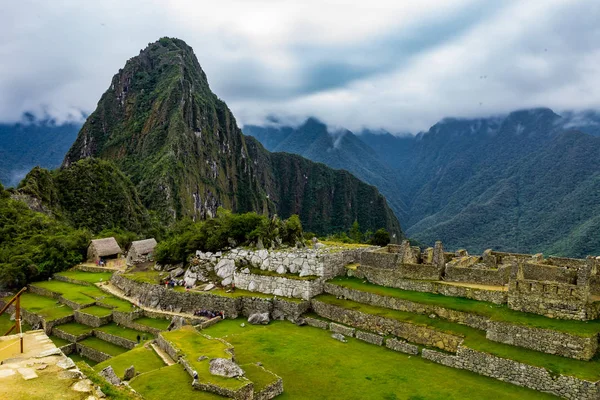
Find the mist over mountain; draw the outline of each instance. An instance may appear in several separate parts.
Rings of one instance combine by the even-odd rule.
[[[387,197],[408,236],[428,245],[440,239],[450,248],[464,248],[478,252],[490,247],[504,251],[537,252],[575,256],[600,252],[600,243],[591,232],[599,228],[597,204],[600,199],[600,188],[595,184],[600,176],[600,167],[597,162],[600,155],[599,114],[593,111],[558,113],[546,108],[515,111],[507,115],[473,119],[446,118],[418,135],[393,135],[387,132],[364,130],[357,136],[348,131],[331,157],[333,136],[329,135],[330,145],[323,145],[324,135],[317,136],[306,131],[309,121],[297,128],[282,127],[275,128],[244,127],[245,131],[268,144],[272,150],[294,152],[337,168],[345,168],[378,187]],[[368,175],[359,173],[364,167],[362,163],[371,165]],[[346,146],[347,142],[364,143],[361,147]],[[366,162],[372,159],[377,160],[377,164]]]
[[[81,127],[81,123],[73,122],[59,123],[48,117],[39,119],[30,113],[25,113],[21,122],[13,123],[0,123],[0,183],[6,186],[17,186],[20,180],[35,166],[52,169],[60,166],[64,156],[77,136],[77,133]]]

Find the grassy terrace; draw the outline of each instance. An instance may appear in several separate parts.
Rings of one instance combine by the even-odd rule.
[[[221,400],[226,398],[211,393],[194,390],[191,385],[192,379],[180,364],[175,364],[170,366],[161,368],[138,376],[130,382],[131,387],[140,394],[147,400],[162,400],[172,398],[176,396],[177,400]]]
[[[56,347],[61,347],[70,344],[70,342],[61,338],[59,338],[55,336],[49,336],[49,337]]]
[[[59,319],[73,314],[73,310],[67,306],[59,303],[55,300],[47,297],[31,293],[24,293],[21,297],[21,306],[28,311],[36,314],[48,321]],[[4,300],[10,300],[9,298]]]
[[[85,339],[79,343],[91,348],[95,349],[112,356],[116,356],[121,354],[127,351],[127,349],[102,340],[93,336]]]
[[[96,365],[94,369],[100,371],[109,365],[112,366],[116,374],[121,378],[122,378],[126,369],[133,365],[135,369],[136,373],[146,373],[160,368],[166,365],[165,364],[152,348],[148,348],[144,346],[139,346],[131,350],[116,356]]]
[[[600,379],[600,360],[598,356],[591,361],[582,361],[543,353],[519,347],[504,344],[491,341],[485,338],[485,332],[466,326],[436,318],[432,319],[424,315],[405,312],[367,305],[347,300],[338,299],[331,295],[321,295],[314,299],[347,309],[396,320],[402,322],[406,322],[429,327],[441,331],[465,337],[464,345],[474,349],[501,357],[515,360],[526,364],[543,367],[555,373],[574,376],[593,381]]]
[[[77,336],[83,334],[90,333],[92,330],[92,328],[86,325],[81,324],[74,322],[70,323],[69,323],[56,326],[56,328],[64,332]]]
[[[177,348],[181,355],[185,356],[190,365],[198,372],[199,381],[213,384],[222,387],[237,390],[249,382],[245,379],[229,378],[213,375],[209,372],[209,360],[213,358],[226,358],[231,359],[231,355],[226,351],[227,347],[223,342],[215,339],[210,339],[199,333],[193,328],[189,326],[185,326],[180,329],[162,333],[163,337]],[[201,362],[197,359],[203,355],[209,357]]]
[[[557,397],[527,389],[465,371],[446,367],[415,357],[392,351],[383,347],[368,344],[350,337],[347,344],[331,339],[330,332],[308,326],[298,327],[288,321],[273,321],[267,326],[248,325],[240,327],[241,320],[226,320],[205,330],[210,336],[223,338],[234,346],[237,360],[241,365],[261,360],[265,368],[282,377],[284,382],[284,393],[276,399],[317,399],[340,400],[385,399],[391,400],[408,399],[448,400],[485,399],[505,400],[510,399],[552,399]]]
[[[15,323],[15,321],[10,321],[10,319],[11,313],[5,312],[4,314],[0,315],[0,335],[4,335]],[[31,326],[25,322],[23,321],[22,320],[21,327],[22,331],[24,332],[30,330],[31,330]],[[17,332],[17,328],[16,328],[10,333],[13,334]]]
[[[111,276],[112,276],[112,272],[88,272],[76,270],[71,270],[58,273],[55,275],[63,276],[68,278],[86,282],[93,284],[100,282],[104,282],[109,281]]]
[[[254,386],[254,392],[257,393],[261,391],[266,387],[271,384],[277,381],[277,376],[254,363],[246,364],[240,366],[244,371],[247,378],[253,382]]]
[[[155,339],[153,335],[149,333],[141,332],[128,328],[120,326],[113,322],[109,324],[105,325],[98,328],[94,328],[95,330],[100,331],[116,336],[122,337],[129,340],[133,341],[137,341],[138,334],[141,337],[145,336],[149,340]]]
[[[77,363],[82,361],[93,367],[94,366],[98,363],[88,358],[83,356],[78,353],[75,352],[70,354],[67,356],[73,360],[73,361]]]
[[[83,308],[79,310],[80,312],[88,314],[99,317],[105,317],[112,314],[112,310],[104,307],[96,306],[91,306],[89,307]]]
[[[525,313],[509,309],[506,305],[501,305],[464,298],[445,296],[437,294],[403,290],[401,289],[385,287],[366,282],[360,279],[347,277],[338,277],[328,282],[343,287],[414,302],[434,306],[486,316],[493,320],[564,332],[581,336],[591,336],[600,332],[600,320],[592,321],[575,321],[554,319],[535,314]]]
[[[99,288],[95,286],[85,286],[59,281],[53,280],[33,283],[31,285],[47,289],[60,294],[65,298],[76,303],[83,305],[89,304],[97,300],[115,307],[115,310],[120,311],[127,312],[132,310],[132,306],[130,303],[110,295],[104,292]]]
[[[166,319],[156,318],[145,317],[141,317],[139,318],[134,320],[134,322],[153,328],[155,328],[163,331],[167,329],[171,322],[170,321]]]

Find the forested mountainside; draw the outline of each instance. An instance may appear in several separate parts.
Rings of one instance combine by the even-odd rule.
[[[356,218],[363,229],[375,230],[384,227],[399,240],[402,234],[398,221],[377,189],[362,182],[346,172],[338,171],[289,155],[272,155],[257,143],[249,142],[238,127],[230,110],[210,89],[207,79],[190,47],[178,39],[162,38],[131,58],[113,78],[110,87],[101,98],[96,109],[88,118],[63,162],[63,169],[69,169],[79,160],[92,157],[111,161],[131,180],[144,206],[155,213],[167,224],[184,217],[203,218],[215,215],[219,206],[238,212],[254,211],[276,213],[285,218],[298,213],[306,230],[323,234],[348,229]]]
[[[500,250],[580,256],[600,252],[600,241],[592,233],[598,226],[598,206],[600,198],[600,187],[594,184],[600,177],[600,138],[594,137],[598,132],[597,113],[568,113],[564,117],[544,108],[512,112],[505,116],[476,119],[445,119],[427,131],[414,136],[396,136],[383,132],[364,132],[356,137],[366,143],[363,147],[369,158],[374,151],[381,162],[394,171],[396,184],[401,190],[400,200],[406,208],[406,213],[397,213],[408,236],[426,244],[442,239],[448,248],[464,248],[478,252],[491,247]],[[270,145],[281,151],[294,151],[281,136],[272,135]],[[328,164],[327,154],[314,155],[307,151],[306,157],[319,157]],[[304,148],[326,149],[305,143]],[[294,130],[289,128],[278,128],[278,132]],[[254,132],[268,133],[254,128]],[[573,131],[573,126],[584,132]],[[342,145],[337,151],[345,151]],[[274,138],[281,140],[274,144]],[[350,162],[346,168],[353,168]]]
[[[52,119],[48,118],[38,120],[31,113],[26,113],[23,117],[23,121],[16,123],[0,123],[0,183],[6,186],[17,186],[20,180],[35,166],[52,169],[60,166],[64,156],[75,139],[81,127],[81,123],[58,123]]]
[[[386,163],[381,161],[379,155],[350,131],[344,130],[329,133],[326,125],[314,118],[310,118],[297,128],[285,127],[264,127],[249,125],[243,128],[245,134],[251,135],[261,142],[271,152],[286,152],[300,155],[314,161],[320,162],[336,169],[345,169],[363,181],[376,186],[386,198],[391,208],[402,221],[408,218],[406,206],[403,202],[403,189],[399,181],[395,178],[396,172]]]

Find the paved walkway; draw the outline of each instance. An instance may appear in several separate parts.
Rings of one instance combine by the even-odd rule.
[[[467,287],[471,288],[488,290],[493,291],[508,291],[508,286],[499,286],[487,285],[471,283],[456,282],[440,281],[436,281],[439,283],[452,286]]]

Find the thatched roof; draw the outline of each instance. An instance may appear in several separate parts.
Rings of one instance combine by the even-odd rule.
[[[137,241],[133,241],[132,243],[129,251],[131,251],[135,250],[138,255],[145,255],[150,253],[153,252],[157,244],[156,240],[153,238],[149,239],[141,240]]]
[[[114,237],[99,239],[92,240],[90,246],[95,249],[95,254],[100,257],[109,256],[122,253],[122,251]]]

